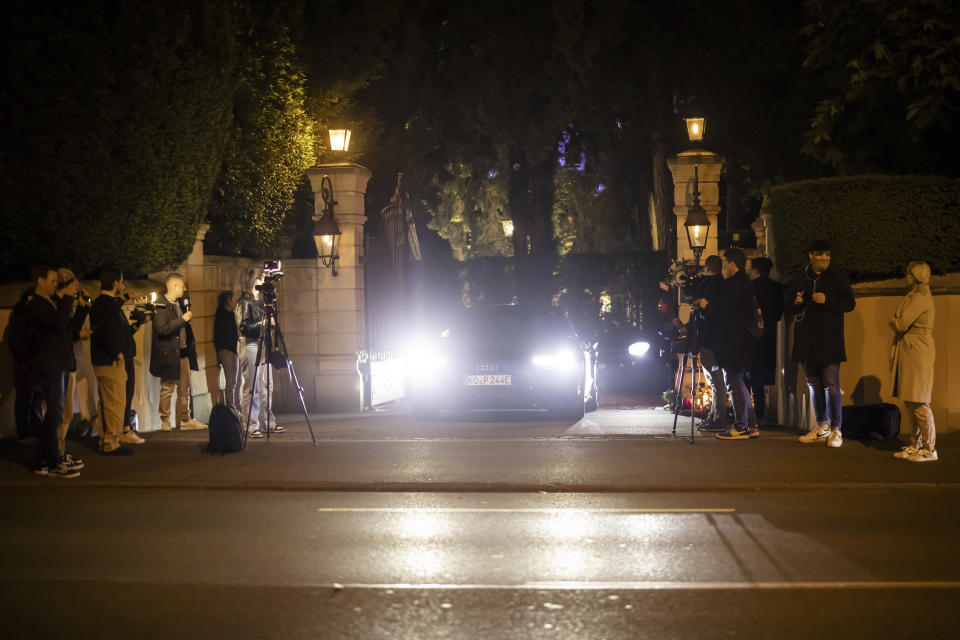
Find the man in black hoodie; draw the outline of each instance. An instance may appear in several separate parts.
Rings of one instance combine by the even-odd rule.
[[[34,390],[46,404],[46,411],[39,431],[39,463],[36,475],[70,478],[77,477],[80,471],[71,468],[61,456],[58,447],[58,431],[63,418],[65,395],[69,369],[71,365],[73,340],[72,320],[74,298],[65,291],[58,295],[58,276],[56,270],[44,265],[33,268],[31,279],[35,287],[34,294],[27,306],[27,312],[32,328],[31,353],[29,365]]]
[[[717,434],[717,438],[727,440],[741,440],[759,437],[757,426],[749,424],[749,417],[754,408],[744,378],[745,370],[754,364],[755,356],[754,341],[750,333],[750,326],[753,321],[754,305],[753,287],[745,272],[746,256],[739,248],[729,248],[722,255],[722,272],[726,287],[723,297],[718,302],[701,302],[701,308],[708,310],[714,304],[713,314],[718,320],[720,328],[718,332],[715,347],[717,360],[723,371],[724,381],[733,406],[734,426],[728,431]]]

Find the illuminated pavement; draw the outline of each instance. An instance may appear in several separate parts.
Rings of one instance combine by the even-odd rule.
[[[291,493],[73,489],[63,486],[5,495],[0,544],[5,552],[0,568],[0,610],[10,637],[26,637],[41,619],[55,628],[71,628],[75,637],[102,635],[117,637],[417,637],[563,638],[702,637],[915,637],[914,614],[930,637],[946,633],[955,624],[950,603],[960,594],[960,555],[951,552],[960,520],[953,494],[773,492],[761,494],[608,495]]]
[[[918,620],[929,637],[955,636],[953,603],[960,594],[960,555],[953,552],[960,519],[960,439],[949,433],[940,438],[941,463],[917,465],[891,460],[887,444],[847,441],[840,450],[798,445],[792,433],[775,429],[750,442],[723,442],[700,436],[694,445],[670,433],[673,415],[660,410],[607,407],[575,423],[552,422],[519,415],[415,422],[399,408],[375,414],[315,417],[318,447],[311,446],[303,418],[281,416],[290,433],[232,456],[206,456],[204,432],[154,433],[128,458],[104,459],[72,440],[67,447],[89,461],[79,480],[36,479],[29,471],[33,449],[7,441],[0,443],[0,625],[6,638],[33,636],[38,628],[69,629],[71,637],[204,638],[406,638],[917,637]]]

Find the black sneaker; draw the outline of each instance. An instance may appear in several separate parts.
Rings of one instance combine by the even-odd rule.
[[[62,460],[63,463],[67,465],[68,468],[74,471],[78,471],[82,470],[85,466],[84,462],[80,459],[73,456],[69,454],[65,454],[64,458]]]
[[[126,456],[131,455],[135,452],[131,448],[125,445],[120,445],[116,448],[108,451],[104,450],[100,450],[103,455],[116,456]]]
[[[46,463],[42,463],[34,470],[34,474],[40,476],[49,476],[49,467]]]
[[[67,479],[79,477],[80,474],[78,470],[71,470],[65,462],[61,461],[59,464],[54,466],[49,469],[49,476],[63,478]]]
[[[747,429],[740,430],[735,427],[721,433],[717,434],[716,438],[723,440],[745,440],[751,438]]]

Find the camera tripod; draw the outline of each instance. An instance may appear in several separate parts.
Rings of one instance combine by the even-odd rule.
[[[259,392],[259,379],[258,375],[260,366],[267,366],[266,385],[266,397],[265,416],[265,433],[268,441],[270,437],[270,422],[272,397],[270,385],[272,377],[269,367],[272,366],[276,369],[287,368],[292,382],[296,387],[300,403],[314,446],[317,444],[303,396],[303,390],[290,359],[282,332],[280,328],[275,299],[264,302],[264,318],[261,326],[257,344],[257,352],[253,373],[253,382],[250,394],[250,403],[247,409],[247,418],[243,433],[243,447],[246,447],[249,427],[252,415],[253,399]]]
[[[690,444],[694,444],[696,408],[696,395],[701,375],[701,365],[699,356],[688,349],[684,351],[681,365],[677,371],[674,390],[674,417],[672,434],[676,436],[678,419],[683,403],[682,395],[683,379],[689,363],[691,369],[691,396],[690,419],[690,433],[689,440]]]

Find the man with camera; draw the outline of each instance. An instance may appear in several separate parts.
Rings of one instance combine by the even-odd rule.
[[[750,332],[750,327],[754,320],[753,288],[745,272],[746,257],[741,249],[731,248],[723,252],[721,272],[725,283],[724,295],[717,301],[702,299],[699,305],[709,317],[718,323],[715,346],[717,361],[722,370],[725,385],[732,402],[735,424],[728,431],[717,434],[717,438],[727,440],[739,440],[759,437],[757,426],[749,423],[749,417],[754,409],[744,377],[746,369],[753,365],[755,357],[754,340]]]
[[[711,255],[706,258],[701,276],[690,281],[686,288],[694,298],[693,303],[694,307],[697,341],[701,366],[708,372],[708,381],[712,389],[713,400],[707,418],[700,423],[700,430],[726,430],[727,424],[728,398],[724,383],[722,371],[717,361],[715,350],[720,321],[701,306],[701,301],[715,302],[721,299],[725,288],[724,279],[721,274],[722,262],[719,256]]]
[[[151,353],[150,373],[161,379],[159,410],[162,431],[169,431],[173,429],[170,404],[175,389],[177,393],[177,417],[178,427],[183,430],[205,429],[206,425],[195,420],[190,414],[190,371],[199,369],[190,361],[192,331],[188,331],[188,324],[192,318],[192,310],[182,310],[180,303],[185,291],[185,281],[183,276],[177,273],[169,273],[165,280],[164,304],[158,305],[153,322],[153,339]]]
[[[251,268],[247,272],[245,290],[239,301],[240,364],[243,381],[243,403],[242,424],[247,425],[248,437],[263,438],[269,423],[271,433],[282,433],[286,429],[277,423],[272,407],[273,378],[269,358],[272,345],[266,340],[262,345],[259,369],[257,363],[259,340],[264,330],[264,323],[271,321],[264,302],[265,297],[272,305],[276,298],[276,278],[266,280],[259,270]]]
[[[59,452],[58,433],[63,419],[65,395],[72,355],[74,329],[71,322],[74,312],[74,303],[79,284],[75,279],[62,288],[58,287],[58,273],[53,269],[44,265],[34,268],[31,277],[34,287],[34,294],[27,304],[26,310],[31,329],[29,367],[36,403],[45,402],[46,409],[39,431],[39,464],[35,472],[37,475],[67,478],[78,477],[79,471]],[[86,298],[79,299],[80,307],[87,307]]]
[[[784,289],[785,302],[795,315],[792,361],[802,364],[813,401],[817,426],[798,439],[802,443],[826,442],[827,447],[836,448],[842,445],[841,423],[842,409],[842,398],[839,380],[840,365],[846,360],[844,337],[844,314],[853,310],[856,304],[847,273],[830,268],[831,259],[830,246],[824,239],[811,243],[808,254],[809,262],[790,282]]]
[[[91,361],[99,388],[101,421],[100,452],[106,455],[128,455],[134,452],[125,444],[142,444],[145,440],[132,430],[124,431],[126,400],[127,375],[125,357],[131,335],[126,316],[123,311],[125,284],[122,272],[114,268],[107,267],[100,270],[101,291],[91,308],[91,325],[93,332],[91,339]]]

